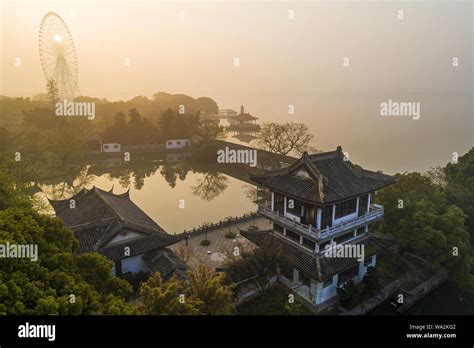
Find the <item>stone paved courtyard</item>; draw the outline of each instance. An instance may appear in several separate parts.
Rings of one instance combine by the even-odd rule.
[[[188,246],[186,246],[186,241],[183,240],[169,247],[171,249],[186,262],[189,267],[193,269],[203,263],[211,272],[224,264],[229,254],[233,251],[236,246],[243,248],[243,250],[249,250],[253,248],[253,244],[239,234],[238,228],[246,229],[250,226],[254,224],[262,230],[271,228],[270,221],[262,217],[256,217],[256,218],[230,225],[230,231],[235,232],[237,236],[233,239],[226,238],[225,235],[229,230],[228,226],[221,227],[207,232],[207,239],[211,241],[211,245],[201,247],[200,242],[206,238],[206,233],[191,236],[188,241]]]

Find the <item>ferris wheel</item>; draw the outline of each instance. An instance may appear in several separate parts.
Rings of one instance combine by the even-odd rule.
[[[76,51],[72,37],[67,26],[60,16],[53,12],[48,12],[42,20],[39,33],[39,50],[42,67],[45,76],[48,81],[54,80],[58,91],[58,97],[62,100],[66,99],[72,101],[74,97],[79,94],[78,81],[78,67]]]

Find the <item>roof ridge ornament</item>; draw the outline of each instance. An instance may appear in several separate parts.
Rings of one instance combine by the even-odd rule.
[[[315,164],[311,159],[311,158],[305,150],[303,153],[302,160],[304,165],[305,164],[307,168],[311,171],[311,173],[317,180],[318,188],[318,192],[320,200],[321,204],[322,202],[323,204],[325,195],[324,192],[324,177]]]
[[[363,169],[358,166],[352,163],[343,151],[341,146],[339,145],[336,150],[337,157],[341,159],[347,168],[353,172],[358,178],[361,178],[363,174]]]
[[[127,190],[128,191],[126,191],[123,193],[117,196],[121,196],[120,197],[129,199],[130,187],[130,185]]]

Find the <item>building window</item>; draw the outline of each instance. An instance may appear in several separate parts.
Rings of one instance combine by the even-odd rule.
[[[288,230],[287,229],[286,235],[289,239],[293,240],[299,243],[300,239],[300,235],[292,231]]]
[[[303,206],[302,202],[292,198],[288,198],[287,201],[287,212],[299,217],[303,216],[304,213]]]
[[[368,200],[368,196],[366,193],[366,195],[359,197],[359,208],[358,215],[360,216],[364,215],[367,211]]]
[[[321,222],[321,229],[324,229],[332,226],[332,205],[328,205],[330,206],[324,206],[322,213]]]
[[[172,141],[168,141],[167,144],[168,145],[172,145]]]
[[[177,143],[177,145],[180,145],[181,143],[182,142],[178,140]]]
[[[307,247],[313,251],[315,250],[315,242],[312,241],[306,238],[303,238],[303,245]]]
[[[302,284],[307,286],[310,287],[311,281],[310,277],[305,274],[304,273],[300,271],[299,274],[299,280]]]
[[[323,284],[323,288],[326,288],[332,285],[333,283],[333,279],[331,276],[331,278],[324,280]]]
[[[115,144],[114,147],[116,149],[119,147],[117,146],[119,145]]]
[[[274,227],[273,227],[276,232],[283,234],[284,230],[284,228],[282,226],[275,223],[274,222]]]
[[[274,211],[276,212],[280,212],[278,213],[283,214],[284,210],[284,196],[274,193]]]
[[[358,199],[354,198],[337,204],[336,205],[335,219],[338,219],[347,215],[349,215],[356,212],[357,202],[357,200]]]
[[[104,149],[109,149],[109,146],[108,145],[104,145]]]

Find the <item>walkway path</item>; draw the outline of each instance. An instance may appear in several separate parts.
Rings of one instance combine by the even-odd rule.
[[[230,225],[230,231],[235,232],[237,236],[233,239],[226,238],[225,235],[229,230],[229,226],[225,226],[207,232],[207,239],[211,241],[210,246],[201,246],[200,242],[206,238],[206,234],[191,235],[186,246],[186,241],[183,240],[169,247],[171,249],[186,262],[189,267],[193,269],[197,268],[200,264],[204,264],[211,271],[215,271],[216,268],[221,267],[225,262],[227,257],[234,249],[237,246],[244,250],[248,250],[253,248],[253,244],[239,234],[238,228],[245,229],[254,224],[261,229],[270,229],[271,225],[270,221],[262,217],[258,216],[256,218]]]

